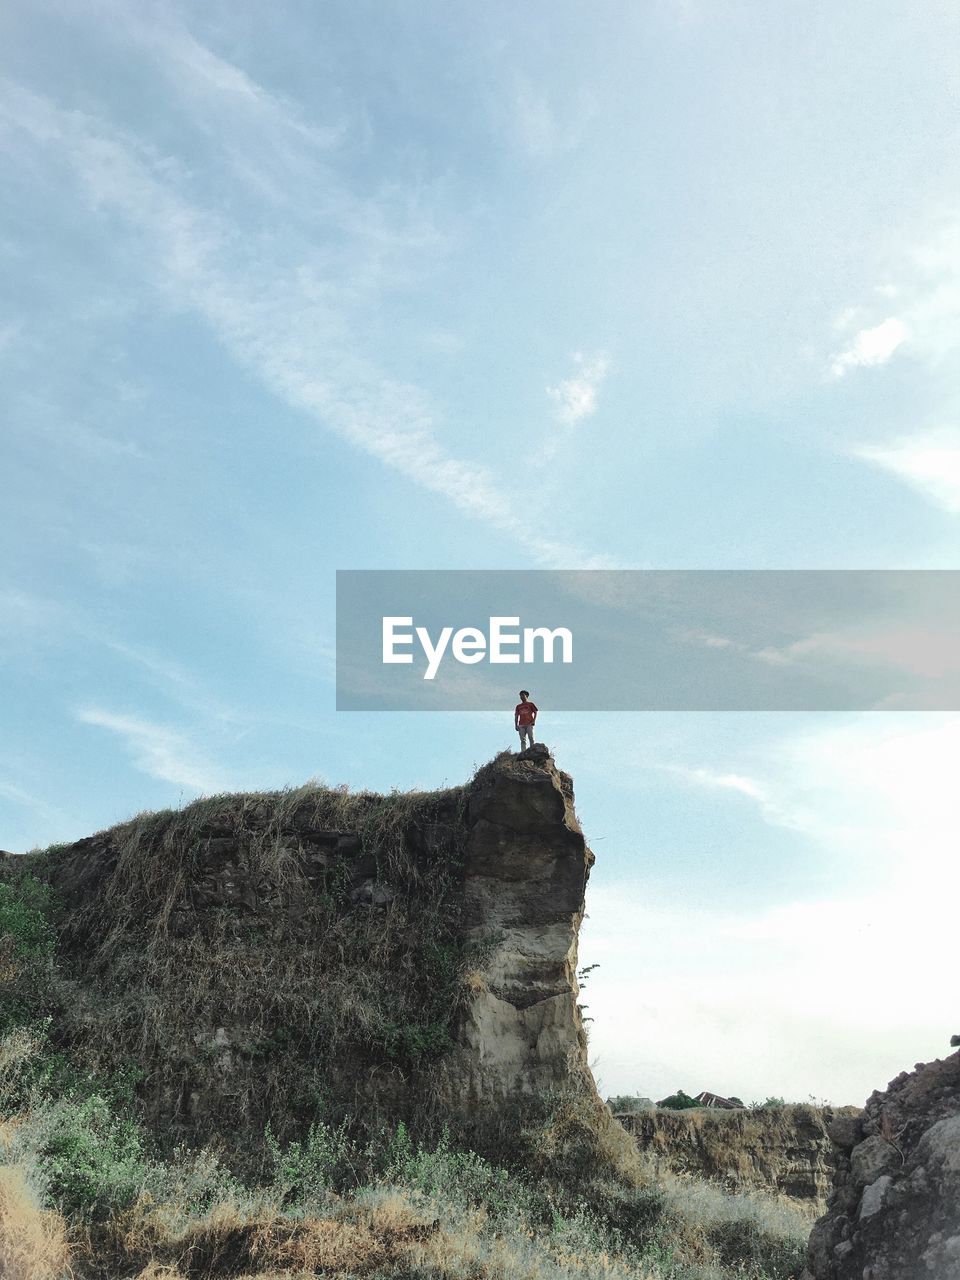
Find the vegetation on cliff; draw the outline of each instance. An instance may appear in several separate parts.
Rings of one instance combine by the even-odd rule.
[[[430,1143],[417,1140],[402,1122],[360,1142],[342,1125],[313,1124],[300,1140],[284,1143],[264,1134],[264,1171],[259,1178],[242,1177],[212,1148],[159,1155],[153,1137],[132,1118],[125,1084],[78,1076],[66,1091],[48,1092],[44,1044],[22,1031],[6,1037],[0,1050],[0,1102],[6,1117],[0,1125],[0,1272],[11,1280],[54,1280],[71,1272],[83,1280],[213,1280],[228,1276],[268,1280],[325,1275],[393,1280],[542,1280],[605,1277],[639,1280],[784,1280],[797,1274],[810,1222],[796,1207],[759,1195],[730,1195],[705,1182],[653,1174],[610,1119],[606,1130],[582,1098],[540,1099],[521,1116],[500,1162],[459,1147],[445,1135]],[[34,1084],[24,1107],[21,1081],[30,1064]]]
[[[796,1273],[809,1226],[805,1213],[767,1196],[726,1194],[716,1186],[656,1170],[574,1069],[565,1088],[519,1092],[483,1108],[452,1108],[438,1085],[470,999],[491,999],[483,929],[461,927],[467,808],[475,797],[477,879],[486,883],[504,845],[510,875],[519,875],[510,826],[528,795],[544,867],[568,859],[552,907],[539,880],[533,911],[566,918],[573,955],[555,972],[537,958],[536,998],[570,1011],[551,1029],[582,1049],[571,970],[588,855],[572,814],[570,782],[552,767],[493,761],[467,789],[384,797],[320,788],[204,800],[177,812],[146,814],[87,840],[4,863],[0,880],[0,1271],[11,1280],[130,1280],[360,1276],[396,1280],[530,1280],[578,1276],[652,1280],[785,1280]]]
[[[461,826],[465,789],[381,796],[310,785],[293,791],[205,798],[180,810],[145,814],[90,839],[9,863],[0,893],[16,894],[22,919],[11,921],[21,963],[0,994],[0,1012],[8,1029],[42,1006],[54,1045],[90,1071],[114,1073],[133,1061],[149,1067],[139,1085],[140,1098],[156,1118],[180,1111],[193,1132],[247,1134],[267,1124],[291,1133],[338,1106],[344,1112],[370,1072],[410,1074],[448,1049],[469,973],[479,960],[459,934],[456,887],[461,871]],[[47,963],[54,929],[58,937],[56,966]],[[380,1094],[394,1104],[387,1088],[366,1090],[365,1101]]]

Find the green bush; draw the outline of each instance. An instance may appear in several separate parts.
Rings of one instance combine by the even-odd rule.
[[[185,1221],[200,1218],[211,1210],[214,1205],[229,1202],[241,1205],[249,1196],[248,1188],[209,1150],[193,1151],[178,1147],[173,1153],[169,1161],[153,1163],[148,1169],[144,1188],[157,1204],[165,1206],[168,1216],[175,1220],[178,1214]]]
[[[297,1208],[322,1200],[326,1193],[342,1182],[345,1168],[351,1165],[354,1155],[353,1146],[347,1134],[346,1123],[334,1128],[320,1121],[311,1124],[304,1140],[291,1142],[281,1147],[268,1125],[265,1138],[271,1166],[270,1190],[282,1205]]]
[[[13,958],[26,964],[40,963],[52,954],[56,942],[49,919],[51,908],[51,892],[48,886],[29,873],[13,881],[0,883],[0,939],[11,941]]]
[[[134,1120],[116,1114],[107,1098],[99,1093],[80,1099],[64,1099],[41,1110],[32,1122],[36,1125],[35,1148],[39,1174],[51,1201],[66,1214],[98,1219],[132,1203],[144,1185],[149,1171],[139,1127]]]
[[[681,1110],[699,1107],[701,1104],[687,1094],[682,1090],[678,1090],[676,1093],[661,1101],[658,1105],[663,1108]]]
[[[36,1020],[41,1014],[47,1001],[52,957],[55,947],[55,934],[49,918],[52,908],[51,893],[47,885],[28,873],[15,879],[0,882],[0,1036]]]
[[[533,1209],[535,1198],[520,1181],[505,1169],[496,1166],[473,1151],[454,1148],[445,1130],[432,1150],[421,1144],[415,1146],[405,1125],[400,1122],[384,1152],[382,1160],[383,1175],[390,1180],[430,1196],[455,1196],[464,1203],[484,1207],[493,1218]]]
[[[617,1182],[599,1179],[583,1191],[582,1197],[595,1215],[600,1217],[628,1243],[640,1247],[646,1247],[663,1215],[665,1199],[663,1189],[657,1186],[638,1188],[628,1188]]]

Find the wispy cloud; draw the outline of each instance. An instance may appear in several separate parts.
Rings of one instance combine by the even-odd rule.
[[[575,150],[582,140],[585,126],[593,114],[594,107],[590,95],[581,90],[565,100],[562,111],[555,106],[543,89],[526,80],[520,80],[517,85],[513,103],[513,126],[517,142],[524,153],[533,159],[548,160]]]
[[[219,156],[227,160],[234,172],[260,194],[277,203],[296,202],[298,192],[316,179],[317,164],[343,141],[347,131],[343,121],[319,125],[305,118],[304,113],[286,95],[268,90],[243,70],[200,42],[173,13],[154,10],[148,14],[110,0],[100,0],[111,30],[148,54],[178,98],[187,106],[194,126],[214,139]]]
[[[8,84],[0,98],[0,111],[39,146],[56,147],[71,164],[93,207],[119,216],[147,243],[150,281],[176,304],[194,308],[234,357],[288,404],[309,414],[329,430],[426,491],[450,501],[459,511],[505,534],[543,564],[566,567],[600,567],[610,562],[530,526],[518,503],[486,466],[451,455],[436,438],[431,407],[421,389],[387,378],[362,354],[337,282],[328,279],[308,255],[291,263],[276,260],[272,239],[243,234],[240,228],[180,196],[166,161],[98,120],[58,110],[51,102]],[[592,409],[596,383],[606,370],[595,362],[570,383],[568,412],[580,416]]]
[[[704,767],[692,767],[675,764],[658,766],[662,771],[682,779],[694,786],[711,790],[726,790],[735,792],[756,803],[765,819],[773,825],[793,829],[806,830],[804,815],[776,800],[769,786],[758,779],[740,772],[725,771]]]
[[[833,376],[839,378],[856,367],[872,367],[886,363],[894,353],[908,338],[909,332],[903,321],[896,317],[889,317],[878,325],[858,331],[851,342],[832,359],[831,368]]]
[[[851,628],[832,632],[818,632],[783,647],[767,647],[753,655],[770,666],[787,666],[821,658],[860,668],[880,667],[945,683],[945,687],[934,691],[940,694],[940,706],[955,688],[957,674],[960,670],[960,651],[958,647],[957,620],[945,614],[937,627],[905,622]]]
[[[873,868],[878,883],[917,881],[921,865],[960,876],[953,851],[960,814],[960,794],[951,781],[960,744],[960,714],[906,716],[873,714],[793,734],[765,748],[763,758],[732,762],[729,767],[661,765],[661,769],[700,787],[733,790],[755,801],[767,822],[805,832],[826,849]]]
[[[953,209],[941,215],[921,233],[905,238],[908,246],[890,266],[888,278],[877,285],[868,299],[838,315],[835,326],[840,332],[853,330],[852,335],[831,361],[830,370],[838,378],[857,368],[882,365],[902,347],[932,368],[945,369],[954,379],[960,345],[960,215]]]
[[[940,508],[952,514],[960,514],[960,428],[944,428],[902,437],[889,444],[881,446],[864,446],[854,450],[853,455],[872,463],[895,475]]]
[[[35,814],[46,822],[62,828],[65,824],[65,817],[61,810],[29,791],[7,779],[0,777],[0,797]],[[0,846],[4,841],[4,836],[0,831]]]
[[[576,369],[572,376],[561,381],[555,387],[547,387],[547,394],[554,404],[556,419],[566,427],[573,427],[583,419],[594,414],[597,407],[597,394],[610,369],[609,356],[602,351],[589,355],[578,352],[572,356]]]
[[[61,635],[67,616],[65,608],[58,602],[11,587],[7,588],[0,586],[0,656],[27,656],[31,661],[41,647],[55,643]]]
[[[149,776],[190,790],[209,794],[229,789],[230,781],[226,773],[210,762],[184,733],[142,718],[112,713],[93,706],[76,710],[76,717],[81,723],[104,729],[118,736],[131,757],[136,768]]]

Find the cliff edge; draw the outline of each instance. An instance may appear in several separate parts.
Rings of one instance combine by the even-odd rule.
[[[721,1183],[731,1190],[764,1189],[824,1209],[837,1166],[837,1149],[829,1135],[832,1122],[858,1116],[857,1107],[817,1107],[809,1104],[788,1104],[781,1107],[727,1110],[700,1108],[676,1111],[658,1108],[616,1115],[641,1148],[667,1169]]]
[[[577,942],[592,857],[576,817],[572,783],[542,746],[518,755],[501,754],[464,786],[437,792],[376,795],[310,785],[286,792],[213,796],[174,812],[147,814],[70,845],[3,862],[4,876],[33,875],[52,887],[56,909],[58,981],[46,998],[54,1036],[71,1057],[97,1073],[134,1069],[147,1117],[154,1129],[177,1141],[258,1133],[269,1123],[278,1136],[295,1133],[313,1116],[363,1115],[371,1122],[423,1116],[500,1120],[503,1103],[563,1088],[597,1100],[577,998]]]

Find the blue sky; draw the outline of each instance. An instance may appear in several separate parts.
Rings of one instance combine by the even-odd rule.
[[[337,568],[957,568],[960,509],[960,156],[955,65],[960,15],[953,4],[704,3],[694,0],[623,4],[114,3],[110,0],[15,0],[0,13],[2,463],[0,846],[18,850],[83,835],[133,813],[221,789],[272,787],[314,778],[380,788],[453,784],[511,740],[512,687],[502,716],[335,713],[333,683],[334,573]],[[946,715],[553,715],[545,706],[541,730],[577,783],[579,811],[597,852],[584,943],[596,1070],[607,1091],[713,1090],[857,1101],[914,1061],[943,1053],[954,1022],[958,717]]]

